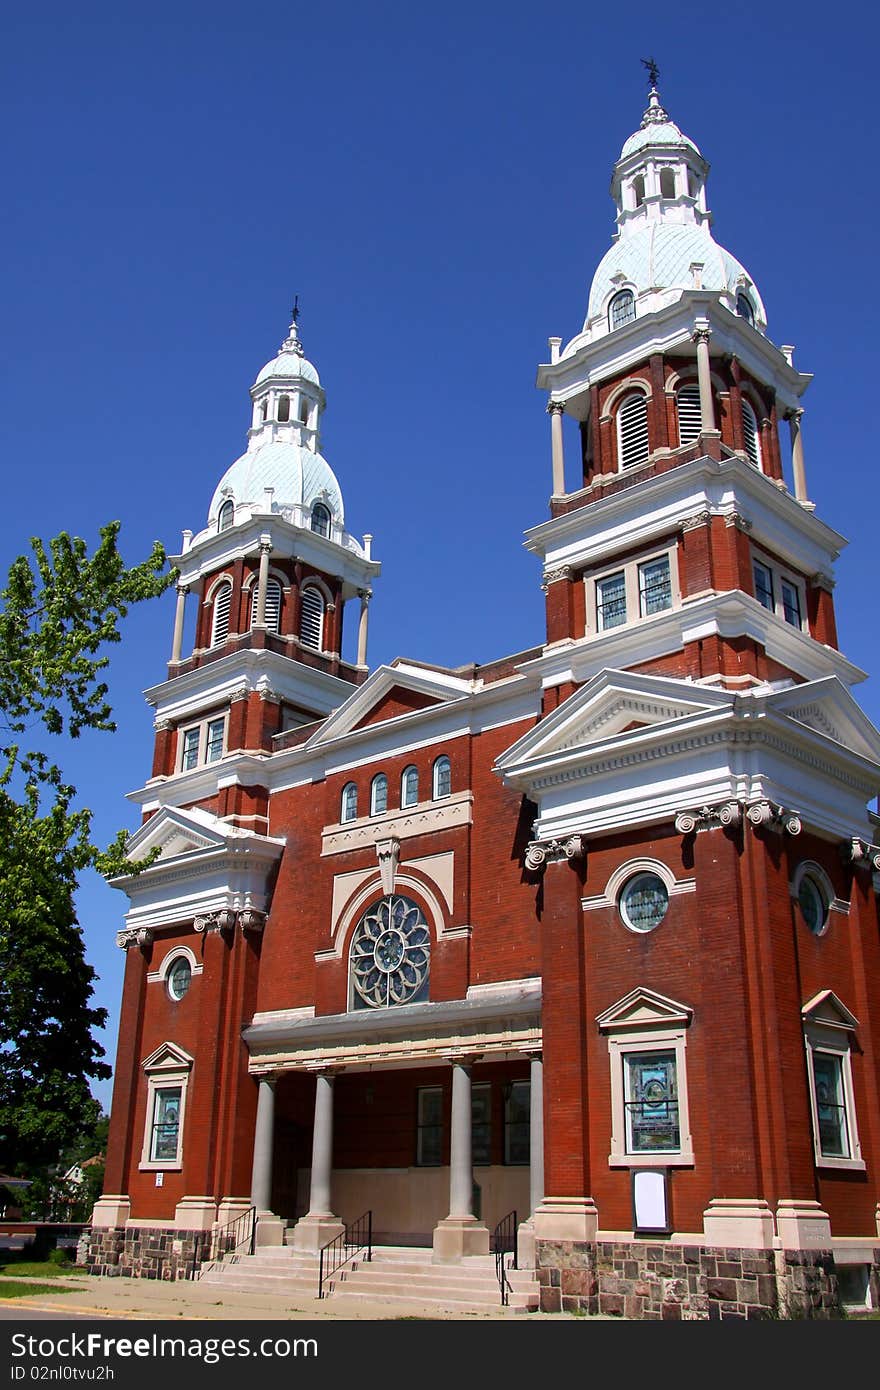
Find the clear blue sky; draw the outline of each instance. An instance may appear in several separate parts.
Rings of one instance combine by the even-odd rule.
[[[543,611],[537,564],[520,546],[523,529],[544,519],[550,487],[549,426],[533,377],[550,335],[571,338],[583,321],[590,278],[613,233],[610,168],[646,104],[641,56],[657,57],[665,107],[708,157],[715,236],[744,263],[764,294],[773,341],[796,344],[795,365],[814,374],[804,424],[808,484],[821,516],[852,540],[837,570],[841,647],[875,678],[856,691],[870,717],[880,723],[876,652],[876,278],[876,7],[847,3],[827,7],[747,3],[733,11],[694,3],[605,5],[449,0],[442,6],[345,0],[288,3],[62,4],[5,8],[1,81],[5,135],[2,377],[3,569],[34,533],[49,537],[64,527],[93,541],[100,523],[119,517],[127,558],[141,560],[155,537],[176,551],[182,528],[200,529],[217,479],[245,446],[250,382],[284,337],[293,293],[300,293],[302,341],[328,392],[323,451],[341,480],[350,530],[371,533],[384,568],[371,609],[370,664],[402,654],[446,664],[488,659],[541,641]],[[140,690],[162,678],[171,646],[172,596],[130,616],[124,646],[113,653],[112,693],[120,730],[58,751],[103,839],[137,820],[124,794],[149,775],[153,727]],[[104,1041],[112,1063],[124,958],[113,943],[127,900],[91,877],[78,898],[89,958],[101,976],[96,999],[112,1013]]]

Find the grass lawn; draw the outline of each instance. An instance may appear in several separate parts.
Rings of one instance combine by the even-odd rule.
[[[54,1278],[60,1276],[64,1277],[74,1275],[85,1276],[86,1270],[71,1263],[58,1264],[48,1260],[39,1261],[11,1258],[7,1255],[0,1255],[0,1277],[13,1278],[17,1276]]]
[[[60,1292],[65,1293],[74,1291],[71,1287],[58,1283],[49,1284],[39,1283],[30,1283],[8,1278],[0,1281],[0,1299],[11,1299],[30,1296],[36,1296]]]

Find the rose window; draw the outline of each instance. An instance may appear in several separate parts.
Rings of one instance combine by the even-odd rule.
[[[424,1001],[428,995],[430,948],[430,935],[420,908],[409,898],[392,895],[371,906],[360,922],[352,940],[351,957],[352,1008],[379,1008]]]

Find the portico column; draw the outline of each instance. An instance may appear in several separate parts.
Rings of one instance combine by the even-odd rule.
[[[271,1206],[274,1128],[275,1077],[261,1077],[259,1083],[252,1170],[251,1201],[258,1212],[270,1212]]]
[[[532,1055],[530,1067],[530,1211],[532,1215],[544,1197],[544,1138],[543,1115],[543,1058],[541,1053]]]
[[[264,535],[260,537],[258,582],[257,595],[256,614],[253,626],[264,627],[269,564],[269,558],[272,547],[270,536]]]
[[[802,434],[802,423],[803,409],[798,409],[790,412],[788,417],[789,421],[791,442],[791,451],[795,496],[798,501],[805,502],[809,499],[805,477]]]
[[[529,1213],[527,1219],[519,1224],[517,1232],[517,1252],[519,1268],[535,1268],[535,1243],[534,1214],[544,1196],[544,1133],[543,1110],[543,1056],[539,1051],[530,1055],[530,1076]]]
[[[547,410],[551,418],[551,439],[553,490],[553,496],[561,496],[565,495],[563,425],[562,418],[564,407],[562,402],[551,400],[547,406]]]
[[[697,364],[701,417],[701,434],[716,432],[716,427],[711,387],[709,344],[710,332],[708,327],[701,326],[694,331],[693,338],[696,344]]]
[[[317,1072],[314,1115],[309,1210],[294,1228],[294,1246],[299,1249],[314,1251],[344,1232],[344,1224],[333,1212],[331,1206],[331,1185],[333,1142],[333,1107],[334,1073],[326,1070]]]
[[[357,664],[364,667],[367,663],[368,608],[372,592],[368,590],[359,590],[361,603],[358,634],[357,655]]]
[[[185,612],[186,597],[188,593],[188,586],[178,584],[171,658],[172,665],[180,662],[181,657]]]
[[[435,1227],[433,1243],[433,1261],[455,1263],[468,1255],[489,1253],[489,1232],[473,1214],[472,1118],[471,1067],[469,1059],[454,1059],[452,1063],[452,1092],[450,1148],[450,1214]]]

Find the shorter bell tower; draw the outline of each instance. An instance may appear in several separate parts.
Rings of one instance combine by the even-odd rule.
[[[153,780],[188,779],[179,792],[194,803],[216,795],[217,814],[236,820],[266,819],[242,792],[241,754],[256,760],[251,779],[259,784],[256,763],[298,737],[297,731],[338,707],[367,676],[367,607],[380,566],[371,556],[371,535],[356,539],[346,528],[343,496],[336,476],[321,452],[321,426],[326,400],[317,370],[303,353],[296,311],[277,355],[262,368],[250,390],[252,415],[246,451],[226,470],[213,492],[204,529],[184,532],[180,555],[170,557],[179,570],[173,641],[167,679],[145,693],[157,712]],[[357,607],[357,651],[354,663],[342,658],[343,618],[353,599]],[[215,765],[231,754],[238,755],[235,794],[226,796]],[[192,651],[183,652],[187,601],[196,601]]]

